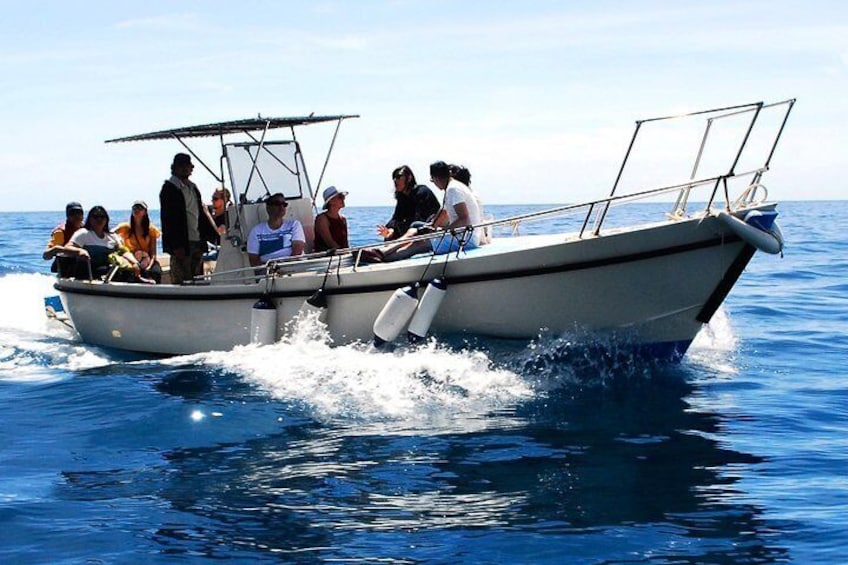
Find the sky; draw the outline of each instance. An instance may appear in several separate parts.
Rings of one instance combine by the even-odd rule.
[[[1,1],[0,42],[0,114],[3,126],[0,149],[3,186],[0,211],[62,210],[68,200],[125,210],[139,197],[158,209],[158,194],[174,153],[183,150],[175,140],[105,145],[106,139],[170,128],[251,117],[360,114],[342,125],[322,187],[332,184],[349,191],[348,206],[392,205],[391,170],[406,163],[426,182],[428,163],[437,160],[464,164],[472,171],[472,188],[489,204],[578,202],[608,195],[638,119],[751,102],[798,99],[764,182],[776,200],[846,199],[845,182],[840,175],[848,140],[848,12],[839,1],[504,1],[378,0],[289,2],[283,1]],[[298,134],[315,184],[334,129],[312,125]],[[199,169],[193,178],[207,199],[217,183]]]

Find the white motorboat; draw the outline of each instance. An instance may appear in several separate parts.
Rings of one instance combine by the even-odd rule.
[[[189,149],[186,139],[209,136],[221,139],[220,174],[205,168],[223,183],[226,174],[238,202],[228,210],[228,231],[220,247],[214,271],[185,285],[147,285],[95,280],[59,279],[55,284],[68,317],[84,342],[116,349],[163,354],[182,354],[213,350],[228,350],[237,345],[281,339],[307,303],[318,310],[335,344],[376,338],[377,343],[391,340],[413,324],[413,334],[454,334],[531,340],[543,333],[588,336],[610,334],[652,357],[677,361],[722,303],[756,251],[781,253],[783,240],[775,221],[776,207],[762,182],[795,101],[756,103],[638,121],[609,197],[514,217],[489,220],[478,228],[496,232],[490,243],[474,249],[440,256],[422,255],[393,263],[364,263],[360,248],[270,262],[259,274],[248,262],[244,244],[250,228],[266,218],[262,196],[282,191],[290,202],[287,215],[301,220],[311,243],[316,196],[305,168],[294,128],[322,122],[336,122],[333,143],[343,120],[359,117],[350,115],[252,119],[181,128],[116,139],[111,142],[175,139]],[[697,121],[697,129],[684,180],[660,186],[645,183],[624,192],[622,178],[646,126]],[[619,225],[612,218],[631,203],[669,201],[669,211],[650,223]],[[529,222],[553,222],[565,216],[575,217],[574,230],[521,236],[517,227]],[[718,173],[702,173],[715,137],[729,158]],[[754,167],[737,171],[749,151],[761,152]],[[718,134],[724,124],[733,124],[739,135]],[[289,131],[287,139],[269,140],[270,132]],[[247,141],[229,141],[237,134],[246,136]],[[765,139],[758,133],[770,123]]]

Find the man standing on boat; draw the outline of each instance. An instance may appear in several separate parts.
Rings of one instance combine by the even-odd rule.
[[[203,254],[207,251],[206,241],[214,239],[215,234],[214,223],[202,202],[200,192],[196,184],[189,180],[194,167],[189,154],[179,153],[174,156],[171,168],[172,176],[164,184],[159,194],[162,230],[162,249],[171,255],[170,268],[170,275],[172,284],[181,284],[186,280],[191,280],[195,275],[201,274]]]

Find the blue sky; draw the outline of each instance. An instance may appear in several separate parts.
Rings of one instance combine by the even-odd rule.
[[[106,145],[104,139],[167,128],[255,116],[355,113],[363,117],[343,124],[325,181],[350,191],[349,205],[391,205],[390,170],[406,162],[426,181],[428,163],[438,159],[466,164],[473,173],[473,187],[489,203],[561,203],[600,197],[608,193],[637,118],[756,101],[799,100],[765,181],[774,199],[845,199],[845,184],[840,175],[848,140],[848,12],[838,1],[594,2],[385,0],[346,2],[218,1],[36,2],[0,2],[4,16],[0,44],[0,113],[4,125],[0,155],[5,188],[0,210],[60,210],[69,198],[122,210],[141,197],[157,208],[157,194],[178,146],[175,141]],[[317,179],[332,129],[318,128],[301,136],[313,182]],[[198,171],[195,178],[206,196],[212,192],[214,181]]]

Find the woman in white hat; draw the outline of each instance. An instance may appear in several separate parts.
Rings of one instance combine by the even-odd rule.
[[[315,222],[315,230],[314,251],[319,252],[340,249],[349,247],[348,236],[348,227],[346,218],[340,212],[345,206],[346,191],[340,191],[334,186],[330,186],[323,191],[324,211],[317,216]]]

